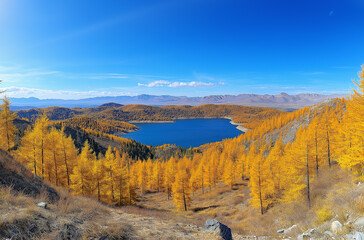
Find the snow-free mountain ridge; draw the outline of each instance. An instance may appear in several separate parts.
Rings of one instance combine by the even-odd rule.
[[[40,99],[32,97],[30,98],[11,98],[13,108],[17,110],[38,107],[60,106],[63,107],[93,107],[112,102],[116,104],[140,104],[161,106],[166,105],[191,105],[193,106],[205,104],[229,104],[251,106],[257,106],[283,108],[298,108],[311,105],[334,98],[344,96],[339,94],[329,95],[307,93],[291,95],[284,93],[274,95],[264,94],[265,95],[253,94],[225,95],[213,95],[201,97],[174,96],[166,95],[159,96],[146,94],[135,96],[116,96],[98,97],[74,100],[54,99]]]

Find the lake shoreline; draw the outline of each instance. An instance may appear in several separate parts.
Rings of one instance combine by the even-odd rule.
[[[139,121],[130,121],[128,122],[133,124],[136,123],[136,124],[141,123],[173,123],[177,120],[181,120],[196,119],[207,119],[220,118],[218,117],[207,117],[203,118],[178,118],[174,120],[156,121],[151,120]],[[234,122],[231,117],[223,117],[221,118],[230,120],[230,124],[234,125],[240,131],[245,133],[249,130],[242,125],[242,124]],[[138,129],[134,130],[135,131]]]
[[[242,124],[234,122],[231,117],[223,117],[226,119],[230,120],[230,122],[231,124],[236,126],[237,129],[245,133],[246,132],[249,130],[242,125]]]
[[[147,120],[145,121],[130,121],[128,122],[133,124],[134,123],[173,123],[176,121],[155,121]]]

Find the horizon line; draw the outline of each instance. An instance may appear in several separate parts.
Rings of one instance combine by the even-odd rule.
[[[127,95],[110,95],[90,97],[78,98],[73,99],[61,98],[44,98],[32,96],[24,97],[10,97],[6,95],[6,92],[0,93],[1,97],[6,97],[10,99],[27,99],[48,100],[52,100],[73,101],[86,100],[91,99],[106,98],[129,97],[149,96],[154,97],[167,97],[200,98],[216,96],[229,96],[236,97],[242,95],[252,95],[263,96],[267,95],[274,96],[283,95],[285,94],[289,96],[306,95],[310,95],[310,94],[314,95],[329,96],[334,96],[336,95],[344,97],[349,95],[352,93],[342,93],[338,92],[328,93],[308,92],[290,93],[283,92],[277,93],[249,93],[227,94],[215,94],[195,96],[180,95],[160,94],[161,95],[155,94],[149,94],[145,93],[132,95],[133,94]]]

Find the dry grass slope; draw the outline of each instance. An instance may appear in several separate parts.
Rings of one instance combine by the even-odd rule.
[[[134,239],[138,240],[147,239],[219,239],[214,235],[206,232],[196,225],[184,223],[180,223],[173,220],[164,220],[154,217],[150,217],[127,213],[119,209],[114,209],[103,205],[91,199],[70,196],[67,192],[61,192],[61,198],[57,203],[48,205],[47,209],[37,207],[36,203],[47,200],[45,196],[40,196],[33,198],[14,192],[9,188],[0,188],[0,239],[65,239]]]
[[[36,196],[43,193],[46,194],[51,201],[58,201],[59,197],[56,191],[51,187],[43,182],[40,178],[35,176],[27,169],[23,165],[19,163],[11,156],[7,152],[0,150],[0,187],[10,187],[14,190],[18,192],[26,194],[32,196]]]
[[[139,207],[130,207],[123,209],[128,212],[147,215],[163,219],[173,219],[178,222],[188,222],[200,225],[209,218],[215,218],[231,227],[234,233],[238,233],[242,236],[269,236],[270,239],[280,237],[276,232],[278,229],[287,228],[293,225],[299,225],[296,230],[291,232],[291,236],[295,237],[299,234],[309,229],[323,225],[327,226],[332,219],[336,219],[343,223],[364,215],[364,185],[357,186],[353,181],[350,174],[335,166],[332,170],[322,171],[319,179],[315,181],[312,187],[313,191],[312,196],[312,207],[308,208],[306,202],[284,203],[279,203],[262,216],[258,210],[251,207],[249,202],[250,198],[246,182],[241,182],[232,188],[222,185],[222,184],[211,190],[203,194],[199,191],[194,194],[191,209],[187,212],[175,212],[173,202],[167,199],[165,193],[151,193],[145,194],[139,203]],[[328,209],[330,216],[325,219],[320,219],[320,212],[323,208]]]

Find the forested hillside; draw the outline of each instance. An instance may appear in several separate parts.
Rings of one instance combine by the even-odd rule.
[[[44,114],[39,116],[40,110],[18,112],[19,117],[26,117],[35,122],[25,133],[18,144],[16,140],[17,130],[14,124],[17,115],[9,110],[9,101],[5,98],[1,111],[0,149],[10,153],[26,166],[35,175],[55,186],[66,188],[76,195],[86,196],[114,206],[134,205],[150,193],[159,193],[174,203],[176,210],[184,212],[190,211],[195,195],[210,193],[222,185],[233,189],[239,184],[246,185],[245,189],[249,195],[248,204],[262,215],[267,214],[277,206],[298,202],[305,202],[304,211],[315,210],[319,218],[326,220],[339,213],[326,208],[317,192],[322,181],[321,174],[328,175],[335,173],[349,172],[355,182],[364,181],[364,67],[358,85],[350,99],[339,99],[290,112],[282,112],[271,109],[222,105],[149,107],[141,105],[117,106],[104,106],[99,109],[62,110],[61,116],[52,109],[46,109]],[[251,130],[239,137],[205,145],[191,151],[180,151],[168,158],[164,157],[156,158],[151,149],[111,135],[124,129],[133,129],[133,125],[122,121],[171,120],[184,117],[227,117],[232,116],[235,121],[243,123]],[[113,141],[102,151],[93,151],[89,139],[85,139],[80,153],[67,127],[81,128],[84,133],[92,133],[103,139]],[[360,204],[362,197],[355,196],[352,204]],[[64,119],[63,121],[51,122],[47,115],[54,120]],[[146,153],[142,159],[140,152]]]
[[[247,128],[251,128],[257,125],[260,120],[280,114],[282,112],[273,108],[250,107],[231,105],[212,105],[190,106],[164,106],[160,107],[143,105],[126,105],[109,104],[94,108],[79,108],[73,109],[53,107],[54,108],[23,110],[17,112],[18,116],[33,121],[38,117],[44,113],[50,120],[69,120],[65,123],[81,126],[86,126],[91,129],[97,124],[90,121],[97,121],[98,125],[102,124],[98,130],[100,131],[106,128],[107,131],[116,130],[129,131],[133,129],[133,126],[124,122],[137,121],[171,121],[183,118],[201,118],[224,117],[230,117],[237,123],[245,124]],[[102,123],[99,122],[102,118]]]
[[[253,128],[259,125],[262,120],[282,113],[281,111],[269,108],[249,107],[229,105],[206,105],[193,107],[191,106],[171,106],[157,107],[142,105],[128,105],[124,106],[119,104],[110,103],[94,108],[83,108],[71,109],[54,107],[42,109],[34,109],[17,112],[17,121],[30,122],[26,125],[37,123],[37,119],[43,117],[47,118],[47,128],[53,126],[59,130],[64,129],[63,131],[73,139],[79,151],[87,140],[92,150],[96,155],[105,153],[108,146],[115,147],[124,152],[133,159],[144,159],[157,157],[165,159],[170,156],[178,154],[166,148],[157,148],[143,145],[137,142],[118,136],[119,134],[136,130],[136,126],[128,122],[139,121],[171,121],[182,118],[232,117],[237,123],[244,124],[244,127]],[[22,127],[22,131],[15,135],[22,137],[25,133],[26,128]],[[176,147],[171,148],[178,150]]]
[[[129,131],[136,130],[136,126],[132,124],[125,122],[114,120],[104,119],[100,120],[96,118],[91,118],[86,116],[82,116],[80,117],[76,117],[70,118],[66,120],[60,121],[55,121],[55,124],[57,124],[71,127],[76,128],[78,128],[90,131],[99,132],[110,134],[117,133],[121,133]]]

